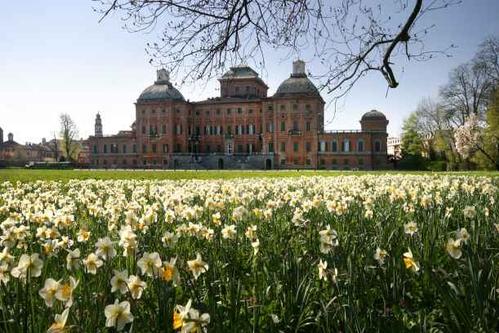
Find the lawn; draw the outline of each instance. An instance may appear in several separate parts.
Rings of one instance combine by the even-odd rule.
[[[485,176],[499,177],[499,172],[495,171],[451,172],[405,172],[389,170],[379,171],[345,171],[323,170],[272,170],[268,171],[258,170],[214,170],[206,171],[184,170],[77,170],[40,170],[18,169],[15,168],[11,169],[0,169],[0,182],[5,181],[16,181],[57,180],[67,181],[71,179],[125,179],[148,180],[167,180],[190,179],[219,179],[277,177],[321,176],[365,175],[370,174],[380,175],[387,174],[395,174],[399,173],[408,174],[456,175]]]

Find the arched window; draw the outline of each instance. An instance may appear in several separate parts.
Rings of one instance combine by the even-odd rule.
[[[348,139],[344,139],[342,143],[342,149],[343,147],[342,151],[345,152],[349,152],[350,150],[350,141]]]
[[[359,152],[363,152],[364,150],[364,143],[362,139],[359,139],[357,143],[357,151]]]
[[[332,152],[337,152],[338,148],[337,145],[337,141],[335,140],[333,140],[331,145],[332,149]]]

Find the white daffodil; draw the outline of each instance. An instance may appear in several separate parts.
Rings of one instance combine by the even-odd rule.
[[[327,261],[322,261],[322,259],[321,259],[318,264],[319,280],[322,280],[327,281]]]
[[[461,240],[465,243],[469,240],[470,236],[466,228],[462,228],[456,233],[456,237]]]
[[[449,239],[446,245],[446,249],[448,253],[451,257],[455,259],[459,259],[462,255],[461,246],[461,239],[453,240],[455,239]]]
[[[66,257],[66,267],[68,271],[77,270],[80,266],[80,249],[76,248],[78,249],[68,251],[68,253]]]
[[[73,303],[73,293],[79,283],[79,280],[76,280],[74,277],[70,276],[68,282],[61,284],[59,281],[59,287],[55,295],[56,298],[60,301],[65,303],[65,307],[70,308]]]
[[[130,292],[133,299],[140,299],[142,295],[142,292],[146,289],[147,285],[146,282],[142,281],[139,276],[131,275],[130,275],[127,282],[128,288]]]
[[[56,314],[54,319],[54,323],[51,325],[47,331],[47,333],[63,333],[67,331],[65,327],[68,317],[70,308],[66,308],[61,314]]]
[[[224,227],[221,232],[222,234],[222,238],[227,239],[235,239],[237,234],[236,227],[235,225],[230,225]]]
[[[41,274],[41,270],[43,266],[43,261],[39,257],[39,253],[35,253],[31,255],[31,256],[27,254],[23,254],[20,258],[18,265],[11,270],[11,276],[20,279],[24,279],[28,276],[28,272],[31,277],[39,277]]]
[[[141,270],[143,276],[144,275],[150,276],[157,275],[162,265],[162,262],[159,253],[155,252],[151,253],[145,252],[141,259],[137,262],[137,264]]]
[[[333,248],[339,245],[339,241],[338,239],[337,232],[328,225],[324,230],[319,231],[320,248],[320,252],[326,254],[330,252]]]
[[[107,305],[105,308],[106,327],[113,327],[117,329],[117,331],[121,331],[127,324],[133,322],[134,318],[130,311],[130,304],[127,300],[120,303],[117,299],[114,304]]]
[[[175,257],[176,258],[171,258],[169,262],[164,262],[163,265],[160,270],[160,275],[163,280],[170,283],[172,280],[174,285],[179,285],[180,283],[180,276],[177,269],[175,265],[176,263],[177,258]]]
[[[114,269],[114,275],[111,279],[110,283],[112,288],[111,287],[111,292],[114,293],[114,292],[119,290],[122,294],[126,294],[128,290],[127,281],[128,283],[128,273],[126,269],[122,271],[121,272]]]
[[[97,269],[103,265],[103,261],[94,253],[90,253],[87,257],[87,258],[83,260],[83,265],[84,263],[87,273],[89,273],[94,275],[97,273]]]
[[[386,250],[381,249],[378,247],[374,255],[374,259],[379,262],[378,263],[381,267],[384,263],[387,256],[388,258],[388,254]]]
[[[195,260],[191,260],[187,262],[189,268],[193,274],[194,278],[197,280],[201,273],[208,271],[209,267],[207,263],[203,261],[201,256],[198,252]]]
[[[95,245],[96,249],[96,255],[107,261],[108,260],[112,259],[116,254],[116,250],[114,248],[113,243],[109,237],[99,238]]]
[[[416,233],[418,232],[418,227],[417,223],[413,222],[410,222],[404,225],[404,230],[405,234],[412,236]]]
[[[162,242],[165,247],[174,247],[178,240],[178,236],[174,233],[170,232],[166,231],[168,232],[165,232],[162,238]]]
[[[49,278],[45,280],[44,287],[38,291],[39,295],[43,298],[45,303],[48,308],[52,307],[56,298],[55,296],[60,286],[59,282],[51,278]]]

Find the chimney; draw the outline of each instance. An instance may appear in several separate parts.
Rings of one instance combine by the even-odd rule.
[[[301,60],[297,60],[293,62],[293,71],[292,75],[295,76],[306,76],[305,67],[305,62]]]
[[[14,141],[14,135],[12,133],[8,133],[8,141]]]
[[[46,143],[46,138],[42,138],[42,144],[45,145]]]

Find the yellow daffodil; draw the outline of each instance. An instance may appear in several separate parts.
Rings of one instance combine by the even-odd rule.
[[[412,252],[409,248],[407,253],[406,251],[403,255],[403,259],[405,266],[406,269],[409,269],[413,271],[414,272],[418,272],[420,268],[417,262],[414,260]]]

